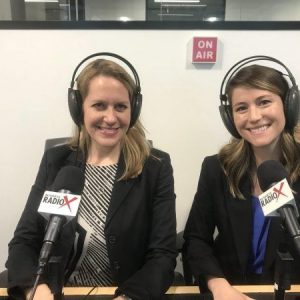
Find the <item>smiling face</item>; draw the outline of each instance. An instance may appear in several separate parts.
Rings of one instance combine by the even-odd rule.
[[[114,78],[109,76],[98,75],[90,81],[87,94],[83,101],[84,126],[91,139],[91,148],[103,151],[120,151],[121,147],[121,142],[129,127],[130,121],[130,112],[131,110],[128,90],[126,88],[121,82]]]
[[[234,123],[238,132],[241,136],[243,138],[251,144],[254,151],[258,148],[273,149],[278,146],[278,141],[282,132],[283,132],[285,125],[285,120],[283,104],[281,97],[271,91],[240,86],[233,89],[231,97],[231,101]]]

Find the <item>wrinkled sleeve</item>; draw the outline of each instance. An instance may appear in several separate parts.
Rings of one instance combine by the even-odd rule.
[[[12,239],[9,244],[8,259],[6,263],[6,266],[8,270],[8,294],[17,299],[23,299],[23,290],[24,288],[33,286],[37,265],[39,253],[42,243],[44,232],[44,227],[45,223],[42,217],[37,212],[38,207],[45,189],[47,174],[47,161],[46,154],[44,154],[35,182],[31,189],[27,202],[17,226]]]

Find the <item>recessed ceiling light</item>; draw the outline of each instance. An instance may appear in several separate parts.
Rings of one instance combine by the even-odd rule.
[[[220,19],[214,16],[210,17],[209,17],[204,20],[211,22],[214,22],[219,20]]]
[[[126,16],[122,16],[118,18],[120,19],[118,20],[125,22],[130,21],[130,18]]]

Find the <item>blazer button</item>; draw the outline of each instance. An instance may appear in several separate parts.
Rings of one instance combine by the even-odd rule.
[[[121,268],[120,267],[119,261],[114,261],[113,263],[113,267],[115,271],[117,271]]]
[[[110,235],[108,239],[109,244],[113,245],[116,243],[116,239],[117,240],[115,235]]]

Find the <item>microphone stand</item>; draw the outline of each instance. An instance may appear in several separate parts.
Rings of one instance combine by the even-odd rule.
[[[286,238],[287,238],[287,231],[286,233],[282,227],[285,241],[280,244],[277,251],[277,254],[275,266],[275,270],[274,281],[275,279],[274,288],[274,300],[284,300],[285,298],[285,291],[290,289],[291,287],[291,270],[292,264],[294,260],[288,249]]]
[[[36,274],[36,278],[32,289],[30,295],[29,300],[33,300],[41,276],[44,272],[45,267],[48,262],[49,257],[52,247],[52,243],[47,242],[49,241],[44,241],[43,247],[42,248],[40,252],[40,255],[38,267]]]
[[[63,216],[52,215],[48,224],[48,225],[44,239],[42,249],[41,247],[38,263],[38,268],[36,273],[36,277],[34,285],[31,291],[29,300],[33,300],[41,275],[44,273],[45,266],[47,265],[52,249],[54,243],[57,239],[60,233],[60,231],[66,220],[67,219]]]

